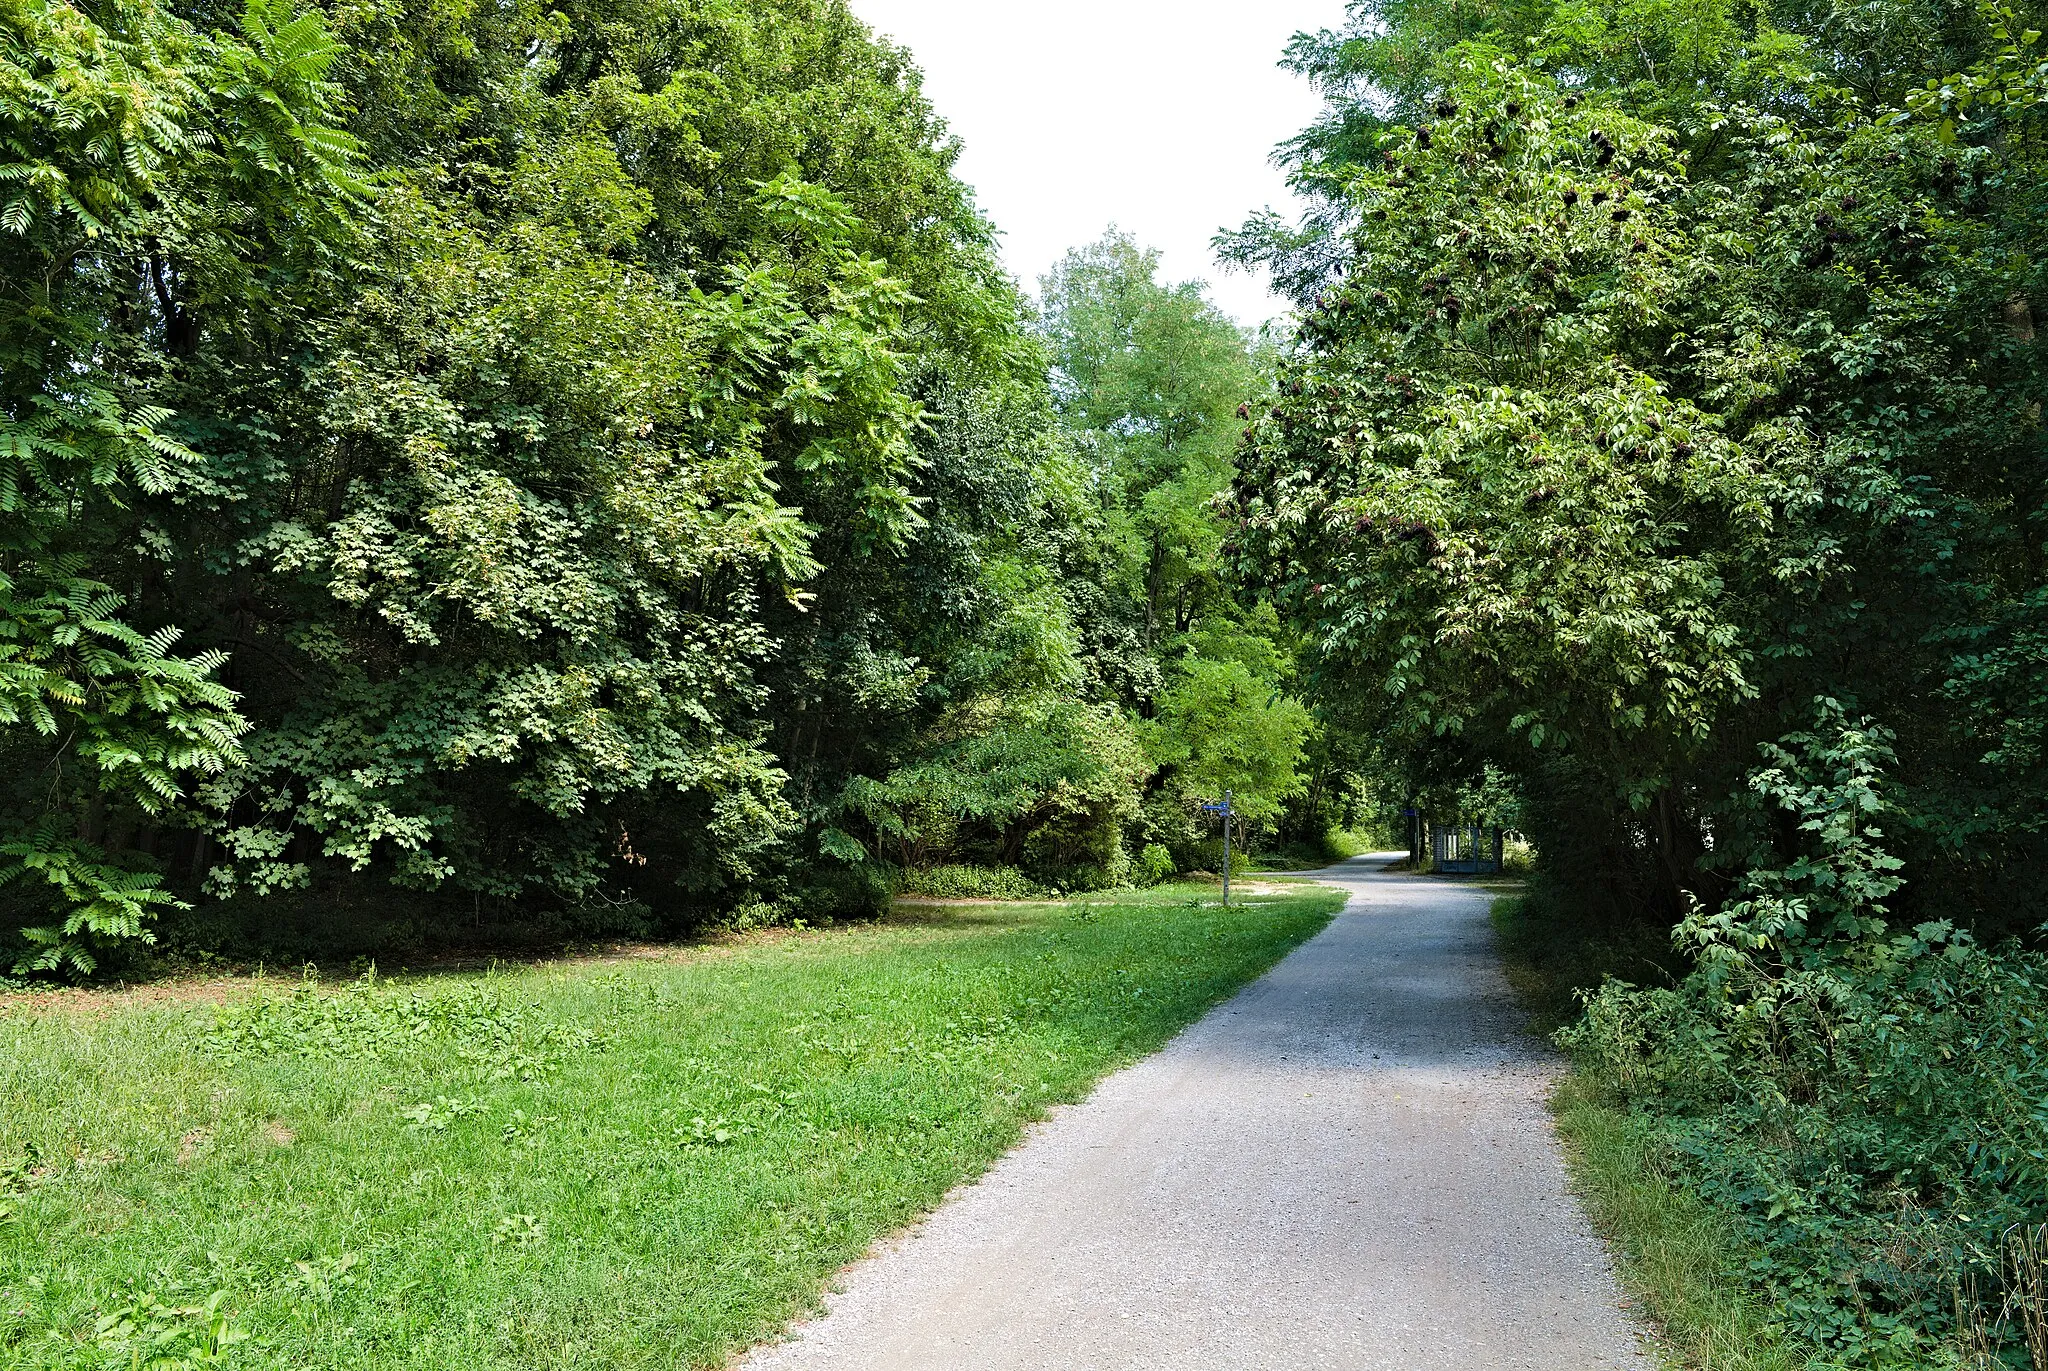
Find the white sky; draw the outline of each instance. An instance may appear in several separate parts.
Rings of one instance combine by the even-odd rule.
[[[1070,247],[1096,240],[1111,222],[1162,253],[1162,274],[1168,281],[1207,278],[1216,303],[1248,325],[1284,311],[1263,277],[1221,271],[1210,254],[1210,237],[1269,204],[1291,218],[1297,205],[1268,158],[1275,144],[1303,129],[1319,106],[1306,82],[1275,66],[1293,32],[1338,24],[1344,0],[1033,0],[850,0],[853,10],[877,31],[908,47],[926,76],[926,92],[965,145],[959,171],[1003,235],[1006,266],[1034,293],[1039,275]]]

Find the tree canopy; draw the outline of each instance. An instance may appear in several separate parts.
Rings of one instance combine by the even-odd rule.
[[[2048,911],[2048,459],[2041,414],[2048,53],[2033,10],[1922,0],[1845,7],[1648,0],[1363,0],[1285,59],[1327,97],[1324,115],[1281,150],[1310,208],[1297,223],[1261,216],[1217,240],[1225,258],[1269,272],[1298,305],[1288,326],[1249,334],[1124,233],[1073,249],[1028,295],[1007,277],[914,64],[833,0],[597,0],[564,10],[443,0],[9,3],[0,30],[0,926],[12,975],[86,976],[168,931],[187,948],[293,949],[294,919],[338,920],[352,950],[387,906],[415,942],[509,922],[554,938],[866,913],[922,872],[976,866],[981,889],[1109,887],[1221,860],[1204,804],[1232,790],[1251,840],[1319,851],[1328,829],[1369,809],[1512,821],[1534,840],[1545,917],[1619,947],[1668,942],[1667,984],[1594,988],[1564,1041],[1759,1253],[1745,1280],[1830,1365],[1921,1367],[2017,1352],[2009,1236],[2048,1221],[2037,1035]]]
[[[1256,377],[1251,339],[1124,237],[1076,253],[1030,302],[1005,275],[908,54],[879,42],[836,0],[638,0],[558,12],[423,0],[357,7],[26,3],[9,11],[0,56],[0,247],[10,288],[0,304],[0,919],[23,934],[8,962],[24,972],[86,972],[176,911],[226,910],[260,930],[282,909],[360,907],[366,888],[399,889],[425,927],[485,911],[593,931],[872,908],[905,860],[1019,863],[1063,884],[1124,880],[1136,851],[1170,837],[1185,864],[1201,861],[1190,728],[1209,630],[1236,624],[1268,647],[1225,655],[1263,727],[1306,730],[1283,695],[1290,650],[1220,573],[1232,411]]]
[[[2001,1225],[2038,1221],[2043,1199],[2020,1158],[2039,1141],[2026,1117],[1980,1093],[2032,1069],[2007,1053],[2038,962],[2009,935],[2037,936],[2048,775],[2036,743],[2048,674],[2042,357],[2032,316],[2042,288],[2041,37],[2019,11],[1915,4],[1822,12],[1782,7],[1545,4],[1489,9],[1425,3],[1354,6],[1347,30],[1299,38],[1290,59],[1329,95],[1328,113],[1289,148],[1312,210],[1296,225],[1258,219],[1220,241],[1227,254],[1270,265],[1301,301],[1302,321],[1238,450],[1229,559],[1303,632],[1316,698],[1366,737],[1411,802],[1443,808],[1497,778],[1541,853],[1550,909],[1670,929],[1681,957],[1677,989],[1602,991],[1571,1042],[1693,1158],[1692,1182],[1742,1216],[1768,1255],[1751,1275],[1804,1338],[1853,1365],[1926,1365],[1976,1318],[1943,1281],[1997,1282]],[[1954,1034],[1987,1046],[1945,1099],[1916,1093],[1900,1067],[1942,1056]],[[1910,1260],[1882,1247],[1894,1200],[1929,1216]]]

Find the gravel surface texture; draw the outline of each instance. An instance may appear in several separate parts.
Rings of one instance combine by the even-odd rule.
[[[1492,1371],[1496,1368],[1651,1371],[1598,1242],[1573,1198],[1543,1100],[1558,1067],[1553,1054],[1523,1032],[1491,944],[1487,891],[1449,881],[1385,874],[1385,854],[1311,874],[1350,889],[1353,898],[1328,928],[1156,1055],[1105,1080],[1085,1103],[1057,1111],[1008,1156],[919,1225],[846,1273],[825,1314],[743,1360],[742,1371],[1237,1371],[1242,1368]]]

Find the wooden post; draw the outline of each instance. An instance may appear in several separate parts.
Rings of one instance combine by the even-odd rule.
[[[1223,905],[1227,908],[1230,902],[1231,856],[1232,791],[1227,788],[1224,795],[1223,816]]]

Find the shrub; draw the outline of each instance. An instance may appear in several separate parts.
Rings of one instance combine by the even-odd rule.
[[[906,869],[901,888],[903,893],[934,898],[1028,900],[1045,898],[1048,892],[1015,867],[948,864]]]
[[[1378,850],[1385,850],[1405,846],[1405,839],[1390,839],[1373,826],[1333,828],[1325,832],[1322,843],[1322,855],[1332,862],[1344,860]]]
[[[1736,1219],[1760,1255],[1745,1274],[1796,1336],[1852,1366],[1907,1368],[1928,1365],[1946,1340],[2000,1322],[2008,1238],[2048,1216],[2041,1157],[2048,1156],[2048,1078],[2032,1026],[2048,1013],[2048,958],[2005,948],[1993,956],[1945,930],[1928,926],[1894,942],[1894,960],[1869,974],[1781,981],[1763,994],[1731,996],[1698,972],[1671,990],[1639,990],[1611,982],[1588,1001],[1586,1018],[1560,1035],[1586,1073],[1654,1124],[1690,1189]]]
[[[898,870],[891,864],[873,861],[845,864],[829,862],[813,863],[791,874],[784,889],[775,892],[774,902],[787,917],[819,922],[839,918],[872,918],[884,912],[898,887]]]
[[[1904,933],[1888,926],[1884,901],[1900,884],[1899,863],[1880,846],[1878,770],[1891,761],[1888,735],[1864,722],[1852,724],[1829,702],[1816,729],[1770,748],[1772,763],[1752,776],[1753,789],[1812,837],[1793,858],[1764,854],[1719,911],[1696,910],[1676,931],[1697,966],[1672,988],[1642,989],[1613,980],[1586,998],[1585,1017],[1557,1035],[1584,1074],[1652,1127],[1690,1190],[1733,1217],[1759,1255],[1742,1273],[1792,1335],[1836,1365],[1886,1369],[1935,1366],[1970,1345],[1997,1347],[2024,1334],[2004,1319],[2040,1271],[2035,1255],[2008,1247],[2048,1217],[2048,1074],[2035,1027],[2048,1012],[2048,957],[2010,945],[1991,953],[1944,922],[1925,922]]]
[[[1185,869],[1220,873],[1223,866],[1223,845],[1220,837],[1203,840],[1190,845]],[[1233,841],[1231,851],[1231,870],[1234,876],[1243,874],[1251,870],[1251,858],[1237,841]]]
[[[1139,884],[1147,886],[1157,884],[1175,873],[1175,865],[1171,852],[1159,843],[1150,843],[1143,848],[1136,864],[1135,877]]]

